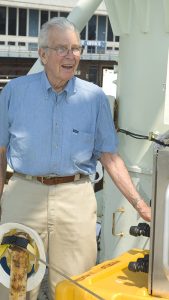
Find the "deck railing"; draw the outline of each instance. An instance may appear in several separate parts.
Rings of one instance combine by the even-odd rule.
[[[28,57],[37,58],[38,56],[38,38],[36,37],[20,36],[4,35],[0,35],[0,57],[24,57],[22,58]],[[117,42],[112,42],[94,41],[90,41],[86,40],[88,41],[82,41],[82,45],[84,46],[84,50],[83,52],[82,59],[87,60],[117,60],[118,56],[119,43]]]

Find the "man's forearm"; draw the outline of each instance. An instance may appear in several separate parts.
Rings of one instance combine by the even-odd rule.
[[[110,153],[103,153],[101,157],[101,162],[110,176],[111,178],[118,188],[126,198],[139,213],[144,219],[150,221],[151,214],[151,210],[150,209],[147,205],[142,197],[140,196],[133,183],[126,167],[123,161],[118,154],[113,155]]]
[[[103,155],[101,161],[105,168],[108,173],[112,179],[113,181],[122,193],[134,207],[136,203],[140,197],[139,193],[137,191],[134,186],[127,170],[122,159],[118,155],[114,155],[114,159],[112,161],[112,157],[110,153],[110,156],[106,155]]]
[[[3,190],[5,181],[6,173],[7,164],[6,155],[6,148],[4,147],[0,147],[0,200],[3,192]]]

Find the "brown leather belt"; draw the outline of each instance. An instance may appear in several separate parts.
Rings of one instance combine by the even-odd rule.
[[[88,175],[80,174],[78,174],[70,176],[57,177],[43,176],[33,176],[20,173],[14,172],[15,174],[28,180],[36,180],[42,183],[42,184],[49,185],[55,185],[63,183],[67,183],[77,181],[81,179],[82,178],[88,177]]]

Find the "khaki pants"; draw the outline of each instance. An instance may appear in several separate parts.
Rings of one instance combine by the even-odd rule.
[[[35,180],[27,180],[15,174],[10,180],[3,194],[2,201],[2,214],[1,223],[14,222],[23,224],[37,231],[43,241],[49,264],[54,267],[60,270],[69,276],[81,274],[93,266],[96,261],[96,202],[94,192],[90,180],[85,178],[75,182],[49,186],[40,183]],[[55,300],[55,288],[57,283],[65,279],[49,268],[49,284],[51,299]],[[0,284],[0,294],[3,300],[7,300],[9,291]],[[27,294],[27,299],[33,300],[37,299],[38,289]]]

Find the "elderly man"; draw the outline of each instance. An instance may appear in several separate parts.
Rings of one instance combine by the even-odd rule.
[[[24,224],[36,230],[40,235],[44,243],[45,249],[48,254],[49,264],[64,272],[70,276],[80,274],[94,265],[96,261],[96,201],[89,175],[95,173],[96,164],[98,159],[121,192],[145,220],[150,221],[150,209],[138,193],[131,180],[124,163],[118,154],[116,134],[107,98],[103,92],[98,86],[75,77],[75,72],[78,66],[82,50],[79,34],[74,25],[65,18],[53,18],[42,26],[39,38],[39,55],[45,71],[15,79],[8,83],[1,93],[0,100],[0,192],[2,198],[1,207],[2,211],[1,222],[15,222]],[[56,283],[62,280],[55,271],[49,269],[49,283],[51,294],[51,299],[55,299],[54,294]],[[14,173],[4,194],[3,189],[7,162],[13,170]],[[29,296],[31,300],[38,299],[35,291]]]

